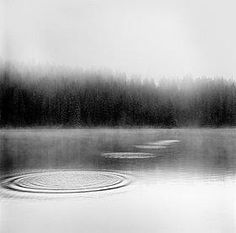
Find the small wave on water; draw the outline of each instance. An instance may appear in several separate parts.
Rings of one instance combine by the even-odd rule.
[[[134,147],[138,148],[139,149],[165,149],[166,147],[166,146],[152,145],[135,145]]]
[[[111,171],[79,171],[63,170],[61,171],[33,172],[31,173],[19,174],[4,178],[1,182],[1,187],[5,190],[11,191],[17,193],[46,194],[61,194],[82,193],[95,192],[116,189],[126,186],[131,182],[126,175]]]
[[[150,142],[146,144],[151,145],[162,146],[166,146],[171,145],[171,144],[181,142],[178,140],[161,140],[156,142]]]
[[[131,152],[114,152],[110,153],[103,153],[100,155],[106,158],[123,159],[141,159],[150,158],[157,157],[153,154],[149,153]]]
[[[139,149],[154,149],[152,150],[160,149],[164,149],[171,145],[172,144],[179,142],[179,140],[159,140],[161,141],[153,142],[149,142],[143,145],[135,145],[133,146]]]

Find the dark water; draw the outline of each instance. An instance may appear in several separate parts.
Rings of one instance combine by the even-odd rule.
[[[63,130],[53,129],[33,130],[0,130],[0,167],[1,177],[0,200],[0,232],[6,233],[33,232],[131,232],[205,232],[210,233],[235,232],[236,208],[236,181],[235,177],[236,167],[236,136],[235,129],[82,129]]]

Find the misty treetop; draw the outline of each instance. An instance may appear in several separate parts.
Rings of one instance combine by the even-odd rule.
[[[14,69],[5,69],[1,69],[0,78],[0,127],[6,127],[11,126],[15,127],[34,126],[144,126],[165,127],[200,126],[236,126],[236,87],[234,81],[222,79],[212,79],[206,78],[173,80],[169,81],[163,79],[156,83],[154,81],[126,78],[126,75],[97,72],[88,72],[84,71],[72,72],[62,72],[50,71],[46,72],[34,71],[21,71]]]

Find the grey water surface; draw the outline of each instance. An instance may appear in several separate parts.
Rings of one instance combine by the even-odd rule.
[[[60,233],[64,232],[75,233],[79,232],[88,233],[152,232],[169,233],[221,233],[225,232],[230,233],[236,232],[236,129],[107,129],[34,129],[0,130],[0,172],[1,176],[0,199],[0,233]]]

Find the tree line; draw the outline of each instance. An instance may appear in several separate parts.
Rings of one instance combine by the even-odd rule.
[[[164,79],[158,81],[127,78],[125,74],[116,74],[112,73],[83,71],[69,72],[50,71],[46,72],[34,71],[20,71],[16,69],[10,69],[5,67],[0,70],[0,127],[50,126],[74,127],[95,126],[142,126],[165,127],[202,126],[236,126],[236,86],[233,80],[206,78],[188,78],[176,80],[169,80]]]

